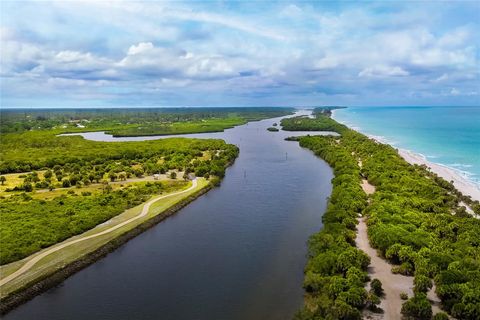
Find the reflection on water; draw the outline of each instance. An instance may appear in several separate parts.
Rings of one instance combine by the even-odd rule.
[[[281,119],[277,118],[251,123],[218,133],[183,135],[189,137],[220,138],[240,146],[240,154],[233,166],[229,168],[221,186],[201,197],[175,215],[135,238],[108,256],[66,280],[62,285],[43,294],[8,314],[5,319],[209,319],[289,319],[303,303],[303,268],[306,262],[306,242],[309,236],[321,228],[321,218],[326,206],[326,198],[330,195],[332,173],[329,167],[309,151],[299,147],[297,142],[284,141],[285,137],[303,134],[288,132],[269,132],[265,129]],[[114,138],[99,132],[81,134],[88,139],[107,141],[123,141],[156,139],[160,137]]]

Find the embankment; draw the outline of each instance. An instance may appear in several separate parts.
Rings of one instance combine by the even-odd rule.
[[[125,232],[116,238],[111,240],[97,249],[62,267],[49,274],[46,274],[42,277],[28,283],[2,299],[0,303],[0,313],[5,314],[19,305],[27,301],[53,287],[59,284],[75,273],[101,259],[122,245],[148,229],[151,228],[166,218],[174,214],[187,205],[214,187],[210,182],[209,184],[174,205],[161,213]]]

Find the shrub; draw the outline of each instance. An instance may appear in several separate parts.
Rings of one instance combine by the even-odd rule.
[[[438,312],[440,313],[435,314],[432,319],[435,320],[449,320],[449,318],[447,314],[443,312]]]
[[[67,179],[66,179],[62,181],[62,187],[67,188],[71,186],[71,184],[69,180]]]
[[[405,317],[415,319],[424,320],[428,320],[432,318],[432,308],[424,293],[416,293],[415,296],[406,301],[402,306],[401,312]]]
[[[381,281],[380,280],[375,278],[375,279],[372,280],[370,286],[371,286],[371,290],[375,295],[380,296],[383,294],[383,290]]]
[[[379,303],[380,305],[380,299],[378,296],[371,292],[369,292],[367,296],[366,303],[366,308],[368,308],[369,310],[376,311],[378,308]]]
[[[420,275],[422,274],[418,275],[415,275],[414,282],[414,292],[418,293],[421,292],[425,293],[429,291],[432,287],[432,282],[430,278],[424,275]]]

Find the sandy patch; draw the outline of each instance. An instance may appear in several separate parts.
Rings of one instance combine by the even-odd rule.
[[[369,255],[371,259],[371,263],[368,270],[371,279],[376,278],[381,281],[384,291],[384,295],[381,299],[379,307],[383,309],[384,314],[374,314],[370,312],[366,312],[366,317],[372,319],[387,319],[391,320],[398,319],[402,319],[401,308],[404,301],[399,297],[402,292],[408,293],[409,297],[413,297],[413,277],[406,276],[398,274],[393,274],[391,271],[392,266],[385,260],[378,256],[376,250],[370,246],[367,233],[367,226],[365,222],[366,218],[360,218],[357,227],[358,230],[356,240],[356,246]],[[428,294],[428,298],[433,301],[432,309],[434,314],[440,311],[439,305],[440,301],[433,291],[434,287]]]
[[[426,158],[421,155],[417,154],[407,150],[399,149],[398,151],[399,155],[403,157],[406,161],[412,164],[425,165],[431,168],[431,171],[435,173],[443,178],[448,181],[453,181],[454,186],[461,192],[465,195],[470,196],[475,200],[480,200],[480,188],[475,184],[464,177],[456,171],[446,166],[430,162]]]
[[[363,179],[361,185],[362,188],[364,192],[368,195],[373,194],[375,191],[375,186],[371,185],[366,179]]]

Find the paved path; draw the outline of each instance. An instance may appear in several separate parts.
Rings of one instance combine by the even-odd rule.
[[[157,201],[165,198],[185,193],[191,191],[197,187],[197,181],[195,178],[192,182],[192,186],[185,190],[161,196],[156,197],[150,200],[144,205],[142,210],[140,214],[114,226],[103,231],[95,234],[83,237],[70,241],[64,243],[60,245],[54,247],[34,257],[29,260],[19,269],[13,273],[6,277],[0,280],[0,287],[24,273],[30,269],[38,262],[45,257],[64,248],[77,243],[94,238],[107,234],[116,230],[134,221],[142,218],[147,215],[151,205]]]

